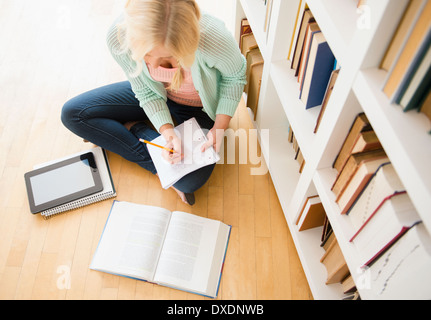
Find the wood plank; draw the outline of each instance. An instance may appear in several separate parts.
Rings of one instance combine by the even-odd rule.
[[[239,252],[240,273],[239,277],[241,285],[239,293],[239,299],[257,299],[256,286],[256,255],[255,232],[254,205],[253,196],[249,195],[239,195]]]

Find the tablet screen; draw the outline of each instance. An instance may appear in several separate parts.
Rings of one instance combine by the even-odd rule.
[[[28,193],[31,212],[35,213],[73,201],[103,190],[103,186],[92,152],[78,156],[38,169],[32,171],[25,174],[26,184]]]
[[[83,160],[31,177],[30,178],[33,191],[34,203],[36,206],[77,192],[94,186],[95,185],[91,171],[89,168],[88,158]]]

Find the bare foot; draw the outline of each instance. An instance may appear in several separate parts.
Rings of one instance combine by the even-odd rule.
[[[182,192],[174,187],[172,185],[171,187],[174,191],[175,189],[175,191],[179,196],[182,201],[187,204],[188,204],[186,197],[184,192]],[[157,172],[156,175],[158,176]]]
[[[176,191],[176,192],[184,203],[188,204],[186,197],[184,192],[179,191],[179,190],[172,186],[171,188]]]

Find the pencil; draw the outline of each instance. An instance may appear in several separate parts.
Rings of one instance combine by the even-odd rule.
[[[139,141],[141,142],[155,146],[168,151],[172,153],[176,153],[177,152],[172,149],[167,148],[162,146],[140,138]]]

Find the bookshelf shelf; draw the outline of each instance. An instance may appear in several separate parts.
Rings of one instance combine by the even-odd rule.
[[[380,63],[409,2],[408,0],[368,0],[362,10],[357,9],[357,1],[335,0],[236,0],[236,26],[244,18],[248,19],[265,61],[256,117],[250,112],[253,123],[258,132],[262,151],[312,292],[315,299],[343,299],[343,290],[340,284],[326,284],[327,270],[320,260],[325,251],[321,246],[323,227],[300,231],[296,222],[308,197],[318,195],[322,203],[351,275],[362,299],[378,299],[379,297],[370,286],[368,277],[361,268],[365,262],[357,248],[350,240],[355,230],[348,215],[342,214],[331,188],[338,174],[333,165],[357,115],[363,112],[367,117],[425,226],[427,233],[431,235],[431,171],[429,167],[431,160],[431,146],[430,123],[426,116],[415,112],[403,112],[400,106],[393,105],[381,91],[388,72],[379,69]],[[299,99],[300,87],[290,61],[301,21],[300,14],[306,6],[311,10],[341,69],[321,121],[318,132],[313,133],[322,106],[306,109],[304,103]],[[305,160],[305,164],[301,174],[292,144],[288,142],[289,130],[293,130]],[[266,10],[265,2],[272,5],[269,27],[265,30]],[[269,139],[265,139],[263,132],[269,133]],[[400,298],[405,298],[400,291]]]

